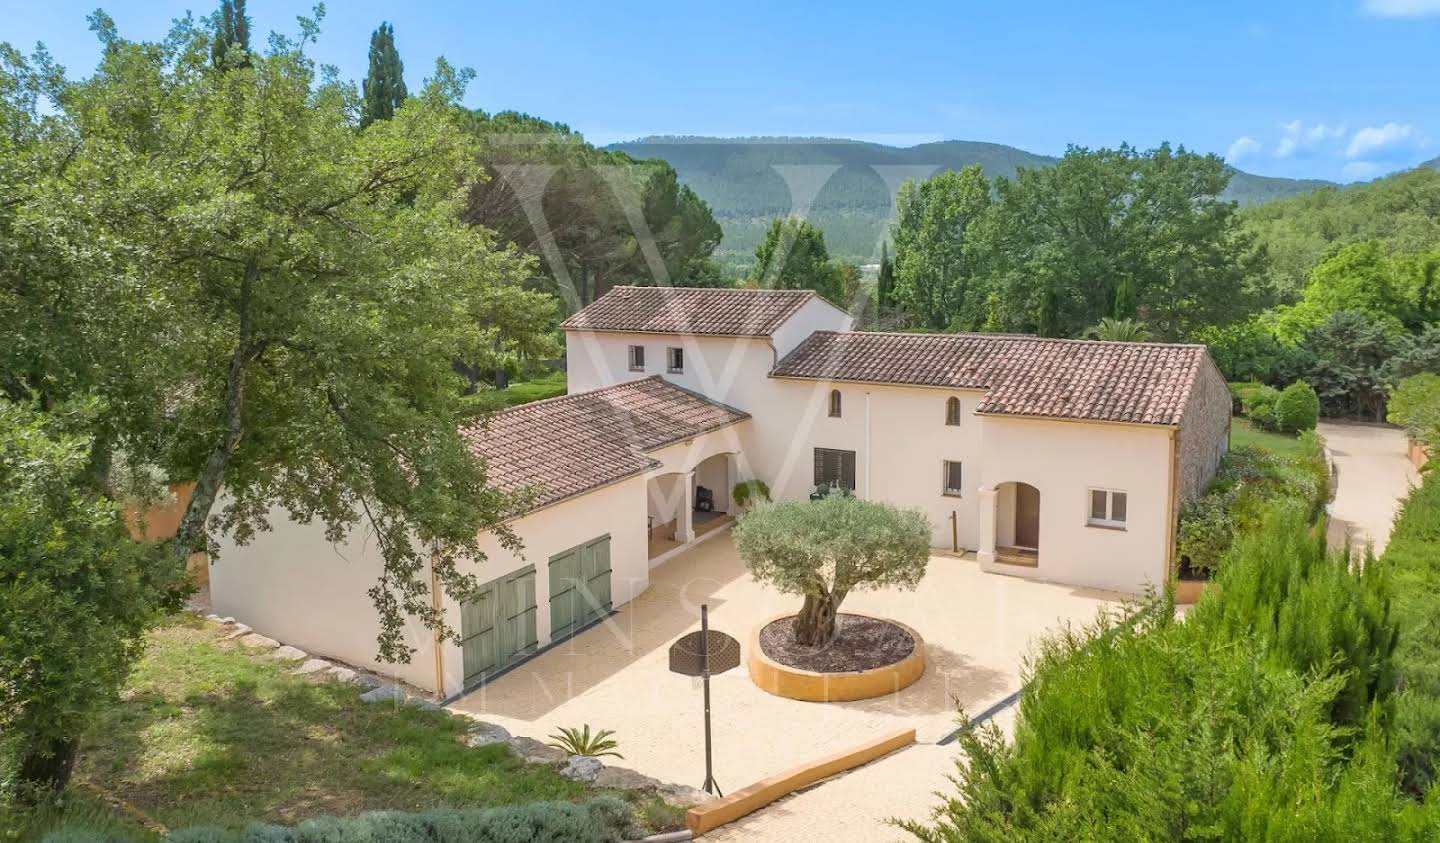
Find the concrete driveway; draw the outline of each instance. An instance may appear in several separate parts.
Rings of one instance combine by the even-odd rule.
[[[957,702],[974,714],[1018,689],[1024,656],[1037,636],[1064,623],[1089,623],[1102,605],[1114,605],[1115,595],[982,573],[974,561],[933,556],[926,578],[915,592],[886,591],[851,595],[842,608],[892,617],[913,626],[925,639],[928,665],[923,679],[898,694],[874,700],[846,703],[805,703],[772,696],[752,685],[744,666],[711,679],[716,778],[726,792],[799,763],[899,728],[916,727],[920,742],[933,742],[953,730]],[[680,636],[697,628],[700,603],[709,604],[712,627],[738,637],[747,656],[751,629],[778,612],[797,609],[800,601],[756,582],[746,573],[727,531],[652,570],[649,590],[606,621],[457,701],[452,707],[504,726],[513,733],[544,740],[561,726],[614,729],[624,760],[614,762],[669,781],[698,785],[704,777],[701,688],[698,680],[669,673],[667,647]],[[928,778],[917,786],[926,799],[945,782]]]
[[[1336,496],[1331,506],[1332,530],[1342,537],[1348,528],[1353,547],[1362,548],[1369,542],[1377,555],[1385,548],[1401,501],[1419,481],[1418,473],[1407,457],[1407,440],[1403,430],[1378,424],[1323,422],[1317,428],[1334,460],[1338,476]]]

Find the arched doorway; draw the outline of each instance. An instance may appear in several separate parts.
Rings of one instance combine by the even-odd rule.
[[[993,561],[1032,566],[1038,564],[1040,524],[1040,492],[1034,485],[1013,481],[996,485],[994,496],[994,548],[990,555]]]
[[[1015,483],[1014,530],[1014,546],[1023,550],[1039,551],[1039,541],[1040,494],[1038,489],[1026,483]]]

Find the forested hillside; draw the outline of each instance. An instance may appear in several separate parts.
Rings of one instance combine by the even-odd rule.
[[[1420,252],[1440,246],[1440,170],[1434,169],[1435,161],[1415,169],[1372,182],[1345,188],[1326,187],[1306,195],[1245,209],[1241,215],[1266,248],[1270,258],[1270,278],[1281,295],[1297,294],[1303,287],[1312,268],[1334,248],[1365,240],[1379,240],[1391,252]]]
[[[988,178],[1013,176],[1017,167],[1045,167],[1060,160],[1000,144],[966,141],[946,141],[903,148],[850,140],[818,138],[758,138],[652,137],[608,147],[638,158],[660,158],[675,168],[681,180],[709,204],[725,233],[718,255],[728,265],[748,264],[771,219],[798,211],[798,204],[811,199],[807,217],[823,230],[832,253],[864,262],[873,261],[890,214],[892,193],[902,181],[978,164]],[[1232,170],[1232,178],[1222,197],[1247,205],[1300,194],[1333,184],[1323,181],[1263,177]]]

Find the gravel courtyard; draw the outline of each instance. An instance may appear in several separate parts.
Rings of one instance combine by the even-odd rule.
[[[915,593],[892,590],[851,595],[842,609],[892,617],[914,627],[925,640],[927,671],[919,682],[891,697],[848,703],[805,703],[772,696],[753,686],[744,666],[711,679],[716,778],[726,792],[796,764],[901,728],[916,727],[921,743],[932,743],[954,729],[956,702],[975,714],[1019,688],[1023,656],[1037,636],[1065,622],[1088,623],[1102,605],[1114,604],[1115,595],[982,573],[973,560],[934,556],[925,579]],[[543,740],[562,726],[614,729],[624,760],[614,762],[668,781],[697,785],[704,778],[701,688],[698,680],[669,673],[666,649],[680,636],[698,628],[699,605],[709,604],[712,627],[738,637],[747,656],[752,628],[777,613],[798,608],[800,601],[756,582],[747,574],[728,534],[714,537],[652,571],[650,589],[606,621],[457,701],[452,707],[507,727],[511,732]],[[918,786],[926,795],[940,783],[932,780]]]

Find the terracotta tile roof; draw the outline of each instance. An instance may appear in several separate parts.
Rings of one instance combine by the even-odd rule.
[[[985,396],[977,413],[1170,425],[1178,423],[1208,352],[1200,345],[1106,342],[992,334],[910,334],[855,332],[815,332],[778,363],[772,376],[985,390]]]
[[[700,288],[620,286],[614,288],[563,322],[561,327],[568,330],[586,330],[733,336],[768,336],[805,304],[820,297],[812,290],[777,290],[734,288]]]
[[[533,507],[540,507],[640,473],[659,464],[645,453],[746,419],[750,416],[654,376],[599,389],[538,401],[503,410],[461,432],[475,454],[487,460],[489,482],[506,491],[534,490]]]

